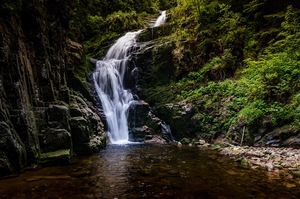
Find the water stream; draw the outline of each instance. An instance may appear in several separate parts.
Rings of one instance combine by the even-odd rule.
[[[128,125],[127,123],[128,109],[133,101],[133,96],[130,90],[125,89],[124,84],[124,78],[126,73],[128,69],[129,60],[132,53],[136,44],[135,38],[141,31],[141,30],[134,32],[129,32],[118,40],[108,51],[104,60],[98,61],[96,63],[96,69],[93,75],[96,90],[101,102],[104,113],[105,114],[108,128],[108,134],[110,142],[114,144],[121,144],[128,143]]]
[[[167,18],[166,17],[166,11],[161,11],[161,14],[157,19],[154,25],[154,27],[157,27],[164,24],[165,23]]]
[[[126,79],[125,78],[126,74],[130,74],[129,67],[131,55],[136,52],[137,45],[136,38],[143,30],[133,32],[129,32],[117,40],[115,44],[109,49],[104,59],[96,62],[96,69],[93,75],[94,84],[99,98],[101,102],[104,114],[105,114],[108,128],[108,135],[109,139],[112,144],[125,144],[129,142],[129,133],[127,121],[128,115],[128,110],[131,104],[134,102],[132,93],[129,89],[125,88]],[[155,23],[154,26],[162,25],[166,19],[166,11],[162,11]]]
[[[35,171],[28,171],[15,178],[0,180],[0,198],[5,199],[32,199],[51,198],[55,199],[59,198],[86,199],[112,199],[147,198],[151,199],[156,198],[221,199],[299,199],[300,193],[300,183],[289,179],[272,177],[272,174],[261,170],[253,170],[229,159],[221,155],[216,151],[190,147],[185,147],[179,148],[175,146],[165,145],[129,144],[131,145],[110,145],[98,154],[88,157],[79,157],[72,165],[61,167],[51,167],[45,168]]]

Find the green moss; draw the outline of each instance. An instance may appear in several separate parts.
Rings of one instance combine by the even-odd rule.
[[[291,171],[292,175],[296,177],[296,178],[300,178],[300,172],[298,171],[292,171],[292,173]]]
[[[58,165],[63,165],[70,164],[71,152],[71,150],[69,149],[63,149],[65,150],[60,150],[46,153],[42,153],[40,154],[39,163],[43,165],[51,166]]]
[[[50,158],[54,158],[64,156],[70,156],[71,154],[70,149],[63,149],[65,150],[61,150],[52,152],[45,153],[41,153],[40,158],[42,160]]]
[[[22,5],[22,1],[20,0],[10,1],[12,0],[3,0],[0,5],[0,9],[1,15],[4,14],[17,14],[21,9]]]

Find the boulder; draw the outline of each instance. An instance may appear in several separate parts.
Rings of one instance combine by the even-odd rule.
[[[187,104],[183,102],[179,102],[181,103],[173,104],[168,104],[160,106],[155,107],[155,113],[161,117],[166,123],[170,125],[170,127],[172,130],[172,134],[176,140],[179,140],[185,137],[194,137],[196,133],[200,131],[200,129],[197,129],[197,125],[196,125],[198,121],[196,119],[192,119],[195,112],[195,107],[191,104]]]
[[[173,141],[173,138],[171,134],[171,130],[169,126],[163,121],[154,115],[151,109],[150,108],[149,104],[144,101],[136,101],[130,106],[128,119],[129,129],[129,136],[130,140],[135,141],[141,142],[147,140],[149,141],[151,137],[154,138],[153,134],[154,135],[156,135],[160,137],[167,142],[169,142]]]
[[[300,129],[292,127],[293,126],[284,126],[286,127],[277,128],[261,137],[262,138],[258,140],[253,144],[256,146],[263,146],[282,147],[287,147],[300,148]]]
[[[87,120],[83,117],[75,117],[70,119],[70,124],[71,128],[72,138],[75,146],[78,143],[85,143],[90,141],[90,135],[89,126]]]
[[[51,104],[48,109],[47,112],[47,118],[48,124],[50,128],[54,128],[70,130],[69,121],[70,116],[69,114],[69,110],[67,106],[61,105]]]
[[[44,152],[48,152],[55,151],[63,149],[72,149],[72,142],[71,135],[67,130],[63,129],[48,129],[46,134],[43,137],[42,143],[40,143]]]
[[[41,153],[39,160],[39,163],[43,165],[50,166],[60,166],[68,164],[70,164],[71,152],[71,150],[69,149],[65,149],[61,150],[44,153]]]

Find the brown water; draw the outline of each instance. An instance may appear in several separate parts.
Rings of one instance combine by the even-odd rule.
[[[190,199],[194,198],[201,199],[218,198],[216,199],[255,198],[266,198],[275,199],[284,198],[293,199],[300,198],[300,185],[292,181],[276,180],[269,181],[266,172],[251,170],[231,161],[227,158],[213,151],[187,147],[179,148],[167,145],[147,145],[137,144],[135,145],[113,145],[109,146],[98,154],[90,157],[80,157],[73,165],[62,167],[53,167],[43,168],[36,171],[28,171],[15,178],[0,180],[0,198],[18,199],[67,198],[105,198],[109,199],[120,198],[185,198]]]

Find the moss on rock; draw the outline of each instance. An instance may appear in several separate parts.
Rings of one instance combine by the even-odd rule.
[[[41,153],[39,160],[39,163],[43,165],[50,166],[58,166],[63,165],[70,164],[71,152],[71,150],[69,149],[64,149],[62,150],[54,151],[46,153]]]

